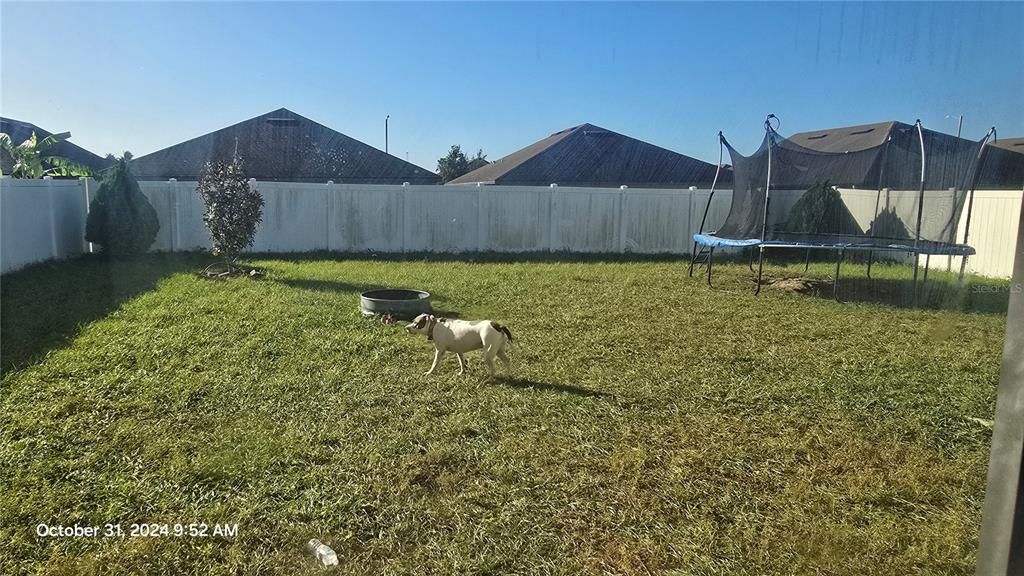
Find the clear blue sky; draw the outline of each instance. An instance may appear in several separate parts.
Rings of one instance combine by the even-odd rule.
[[[391,153],[431,169],[452,143],[495,159],[562,128],[589,122],[709,161],[717,161],[719,129],[741,150],[751,150],[761,139],[761,122],[769,111],[782,118],[782,133],[877,121],[922,119],[927,127],[955,133],[957,115],[964,114],[964,136],[979,138],[994,124],[1003,136],[1024,135],[1024,3],[804,3],[512,4],[479,3],[349,4],[344,3],[4,4],[0,4],[2,39],[0,113],[56,131],[72,130],[74,142],[100,154],[129,150],[138,156],[283,106],[369,144],[384,148],[384,116],[391,114]]]

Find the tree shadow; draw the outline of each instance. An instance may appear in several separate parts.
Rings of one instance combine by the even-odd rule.
[[[277,278],[270,280],[297,289],[334,293],[353,293],[358,294],[371,290],[395,288],[373,284],[357,285],[346,282],[334,280]],[[456,311],[434,308],[432,312],[435,316],[456,319],[460,318],[460,313]],[[446,298],[431,291],[431,303],[438,301],[444,302]],[[401,315],[392,315],[396,318],[411,320],[412,316],[406,318]]]
[[[85,326],[110,314],[126,302],[145,292],[155,289],[161,280],[174,274],[198,271],[210,261],[210,256],[199,253],[153,254],[131,259],[110,259],[97,255],[86,255],[72,260],[43,262],[3,276],[0,303],[0,331],[3,337],[2,358],[0,362],[0,373],[21,369],[43,357],[48,352],[72,341]]]
[[[599,398],[608,397],[614,397],[614,395],[585,388],[564,384],[550,383],[542,382],[530,379],[507,376],[498,376],[493,379],[502,385],[513,388],[522,389],[532,389],[550,391],[573,394],[579,396]]]

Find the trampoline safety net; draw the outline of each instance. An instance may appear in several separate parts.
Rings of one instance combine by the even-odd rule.
[[[933,253],[957,253],[957,243],[959,218],[978,171],[985,139],[976,142],[900,123],[893,123],[887,135],[874,136],[865,146],[863,137],[849,150],[825,152],[811,149],[782,137],[769,126],[758,150],[749,156],[742,156],[722,136],[722,142],[731,156],[734,185],[730,211],[723,225],[712,234],[715,238],[751,241],[769,245],[874,247],[911,246],[918,251]],[[922,152],[925,158],[922,178]]]

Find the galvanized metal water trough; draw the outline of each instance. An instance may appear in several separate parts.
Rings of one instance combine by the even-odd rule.
[[[431,295],[426,291],[407,289],[375,289],[362,292],[360,300],[362,313],[367,316],[383,314],[387,314],[400,319],[411,319],[422,313],[428,313],[432,311],[430,300]]]

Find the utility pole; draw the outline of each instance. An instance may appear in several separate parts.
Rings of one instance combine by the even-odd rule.
[[[385,152],[388,153],[388,123],[390,116],[391,115],[387,115],[385,121]]]

